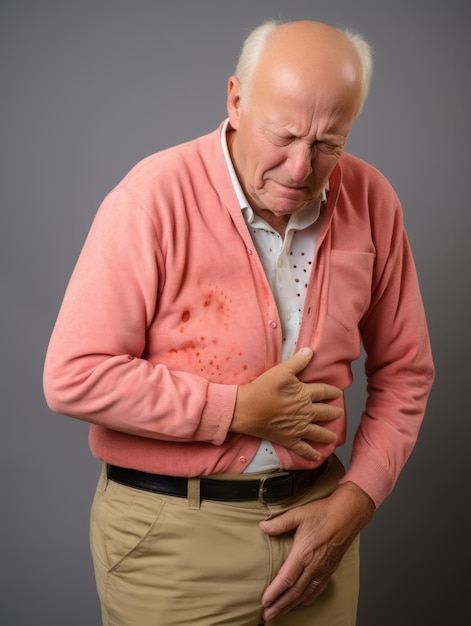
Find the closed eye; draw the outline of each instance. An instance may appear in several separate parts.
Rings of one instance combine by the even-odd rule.
[[[315,148],[324,154],[331,155],[340,155],[343,151],[343,145],[339,145],[330,143],[323,141],[317,141],[313,144]]]
[[[317,140],[312,143],[311,149],[313,153],[317,150],[324,154],[331,155],[340,155],[343,150],[343,145],[339,145],[334,143],[330,143],[326,141]],[[278,147],[284,147],[288,146],[295,141],[303,141],[303,140],[293,135],[270,134],[270,140],[272,144]]]

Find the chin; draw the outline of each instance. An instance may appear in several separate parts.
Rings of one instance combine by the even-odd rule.
[[[285,202],[279,201],[275,204],[275,202],[272,209],[269,209],[276,215],[280,216],[293,214],[303,209],[312,204],[312,200],[306,200],[302,202],[295,202],[287,200]]]
[[[257,206],[264,211],[268,211],[278,217],[288,216],[304,208],[313,203],[312,198],[303,198],[283,197],[278,196],[272,197],[266,193],[258,193],[257,195],[253,194],[252,198]]]

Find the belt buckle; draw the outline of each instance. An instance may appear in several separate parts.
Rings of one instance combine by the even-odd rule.
[[[275,474],[268,475],[260,479],[259,487],[258,492],[258,501],[262,504],[266,505],[270,503],[264,500],[264,495],[267,490],[265,486],[266,482],[274,478],[291,475],[291,472],[287,471],[282,471]],[[276,500],[271,500],[271,502],[276,502]],[[280,500],[284,498],[280,498]]]

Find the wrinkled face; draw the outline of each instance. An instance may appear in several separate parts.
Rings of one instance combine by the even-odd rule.
[[[287,216],[318,200],[327,181],[341,155],[358,110],[358,89],[346,89],[341,85],[323,83],[323,89],[310,86],[289,71],[278,73],[275,80],[269,78],[254,80],[246,106],[241,105],[240,83],[236,77],[229,80],[228,107],[230,124],[234,131],[228,138],[232,159],[241,184],[254,211],[260,214],[267,211],[278,217]]]

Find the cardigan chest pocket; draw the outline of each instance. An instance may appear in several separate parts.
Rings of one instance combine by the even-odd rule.
[[[371,299],[371,291],[374,253],[331,250],[329,279],[327,315],[339,323],[349,332],[356,330],[361,319],[368,307]]]

